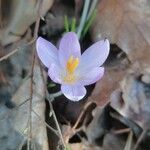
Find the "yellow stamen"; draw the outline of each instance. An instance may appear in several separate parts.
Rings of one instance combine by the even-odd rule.
[[[68,74],[64,77],[64,81],[67,83],[74,83],[76,79],[74,75],[72,74]]]
[[[72,56],[71,55],[67,62],[66,67],[67,72],[66,70],[66,76],[64,77],[64,81],[68,83],[73,83],[76,79],[74,73],[74,72],[78,66],[79,62],[79,58],[75,58]]]
[[[75,70],[78,66],[79,62],[79,58],[75,58],[72,56],[71,55],[67,63],[66,68],[67,66],[67,71],[69,74],[73,74]]]

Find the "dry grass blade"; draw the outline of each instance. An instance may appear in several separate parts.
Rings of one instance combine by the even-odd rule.
[[[144,130],[138,139],[133,149],[133,150],[137,150],[145,135],[147,131],[148,130]]]
[[[128,136],[124,150],[131,150],[133,137],[133,132],[131,130]]]
[[[58,132],[46,123],[45,120],[43,120],[32,108],[32,111],[43,123],[44,124],[52,131],[58,136]]]

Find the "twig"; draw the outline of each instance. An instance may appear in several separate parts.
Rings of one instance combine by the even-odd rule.
[[[84,5],[83,12],[81,18],[81,19],[77,33],[79,39],[81,37],[81,33],[83,29],[86,19],[89,7],[90,1],[91,0],[85,0]]]
[[[133,138],[133,133],[134,132],[130,131],[128,136],[127,139],[124,149],[125,150],[131,150]]]
[[[32,111],[32,106],[33,92],[33,82],[34,70],[35,56],[35,52],[33,52],[32,61],[33,59],[31,69],[31,75],[30,90],[30,96],[29,111],[29,142],[28,140],[29,144],[28,142],[29,146],[29,148],[28,146],[29,150],[31,150],[31,146],[32,132],[32,114],[31,109]]]
[[[57,97],[62,95],[62,92],[60,91],[55,93],[49,94],[49,96],[52,101]]]
[[[27,99],[18,105],[19,106],[14,107],[14,109],[21,107],[23,105],[31,99],[32,98],[29,98]]]
[[[29,134],[27,146],[28,150],[31,150],[31,146],[33,145],[31,145],[32,135],[32,106],[33,90],[33,80],[34,72],[35,56],[35,52],[33,49],[32,59],[31,74],[30,90],[30,97],[29,112]],[[38,7],[37,18],[34,31],[34,38],[32,39],[36,39],[38,36],[38,32],[40,20],[40,16],[42,4],[43,0],[39,0]]]
[[[135,134],[136,137],[140,136],[138,135],[141,134],[142,130],[139,126],[136,125],[138,124],[136,124],[131,120],[127,118],[123,117],[118,114],[113,112],[114,113],[110,113],[110,116],[113,118],[118,120],[122,123],[126,125],[130,128],[132,129]]]
[[[47,90],[46,83],[46,82],[44,78],[44,77],[41,64],[38,58],[38,63],[40,68],[41,74],[41,78],[43,79],[45,91],[46,98],[48,99],[51,111],[54,118],[54,119],[56,126],[57,129],[59,134],[59,138],[60,138],[62,143],[65,148],[66,146],[63,138],[59,124],[57,120],[56,115],[53,108],[51,101],[52,100],[57,96],[58,96],[62,93],[61,92],[55,93],[52,98],[52,95],[51,94],[50,96]]]
[[[14,54],[20,49],[18,48],[15,49],[9,53],[4,56],[0,58],[0,62],[7,59]]]
[[[92,103],[91,101],[87,103],[86,104],[83,109],[78,118],[76,122],[72,128],[73,129],[75,130],[78,126],[82,118],[85,113],[85,112],[87,109]]]
[[[137,150],[145,135],[147,131],[148,130],[143,130],[142,134],[141,134],[136,143],[133,149],[133,150]]]
[[[0,62],[3,61],[7,59],[13,55],[21,49],[22,49],[23,46],[22,46],[20,47],[19,47],[13,50],[4,56],[3,55],[0,59]],[[34,38],[29,42],[24,45],[27,46],[28,46],[34,43],[35,42],[35,38]]]
[[[126,128],[124,129],[114,130],[110,131],[114,134],[122,134],[130,132],[132,130],[130,128]]]
[[[32,111],[44,124],[52,131],[58,136],[59,136],[57,131],[47,124],[45,120],[43,120],[32,108]]]
[[[48,99],[50,107],[51,113],[52,111],[53,116],[57,129],[59,133],[60,138],[64,147],[66,147],[63,137],[61,131],[59,124],[57,120],[57,118],[52,105],[51,100],[47,91],[46,92],[46,96],[50,99]]]

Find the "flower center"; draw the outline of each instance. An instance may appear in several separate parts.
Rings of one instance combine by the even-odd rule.
[[[67,62],[66,69],[67,67],[67,71],[69,74],[73,74],[75,70],[78,66],[79,62],[79,59],[77,58],[75,58],[72,56],[71,55]]]
[[[72,56],[70,56],[68,60],[66,66],[66,71],[67,69],[66,74],[65,78],[64,76],[64,81],[68,83],[71,83],[75,81],[75,77],[74,72],[78,66],[79,62],[79,58],[76,58]]]

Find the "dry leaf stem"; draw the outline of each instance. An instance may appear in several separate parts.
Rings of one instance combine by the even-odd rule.
[[[28,136],[27,149],[29,150],[33,149],[31,148],[32,134],[32,106],[33,90],[33,82],[34,72],[35,58],[35,54],[34,45],[33,47],[32,62],[31,70],[31,74],[30,89],[30,96],[29,111],[29,129]],[[42,4],[43,0],[39,0],[38,5],[37,19],[36,22],[34,32],[34,38],[32,39],[36,39],[38,37],[38,33],[40,21],[40,16],[41,16],[40,14],[42,6]]]
[[[47,99],[48,99],[50,107],[50,109],[52,113],[55,123],[58,133],[59,134],[57,134],[60,139],[62,143],[64,148],[66,147],[66,145],[63,138],[59,124],[55,113],[53,107],[52,102],[54,99],[56,97],[61,94],[61,92],[57,92],[59,93],[52,95],[54,94],[49,94],[47,90],[46,83],[46,81],[45,81],[42,69],[42,67],[41,63],[38,58],[38,63],[40,68],[41,76],[42,79],[44,83],[45,93]]]

